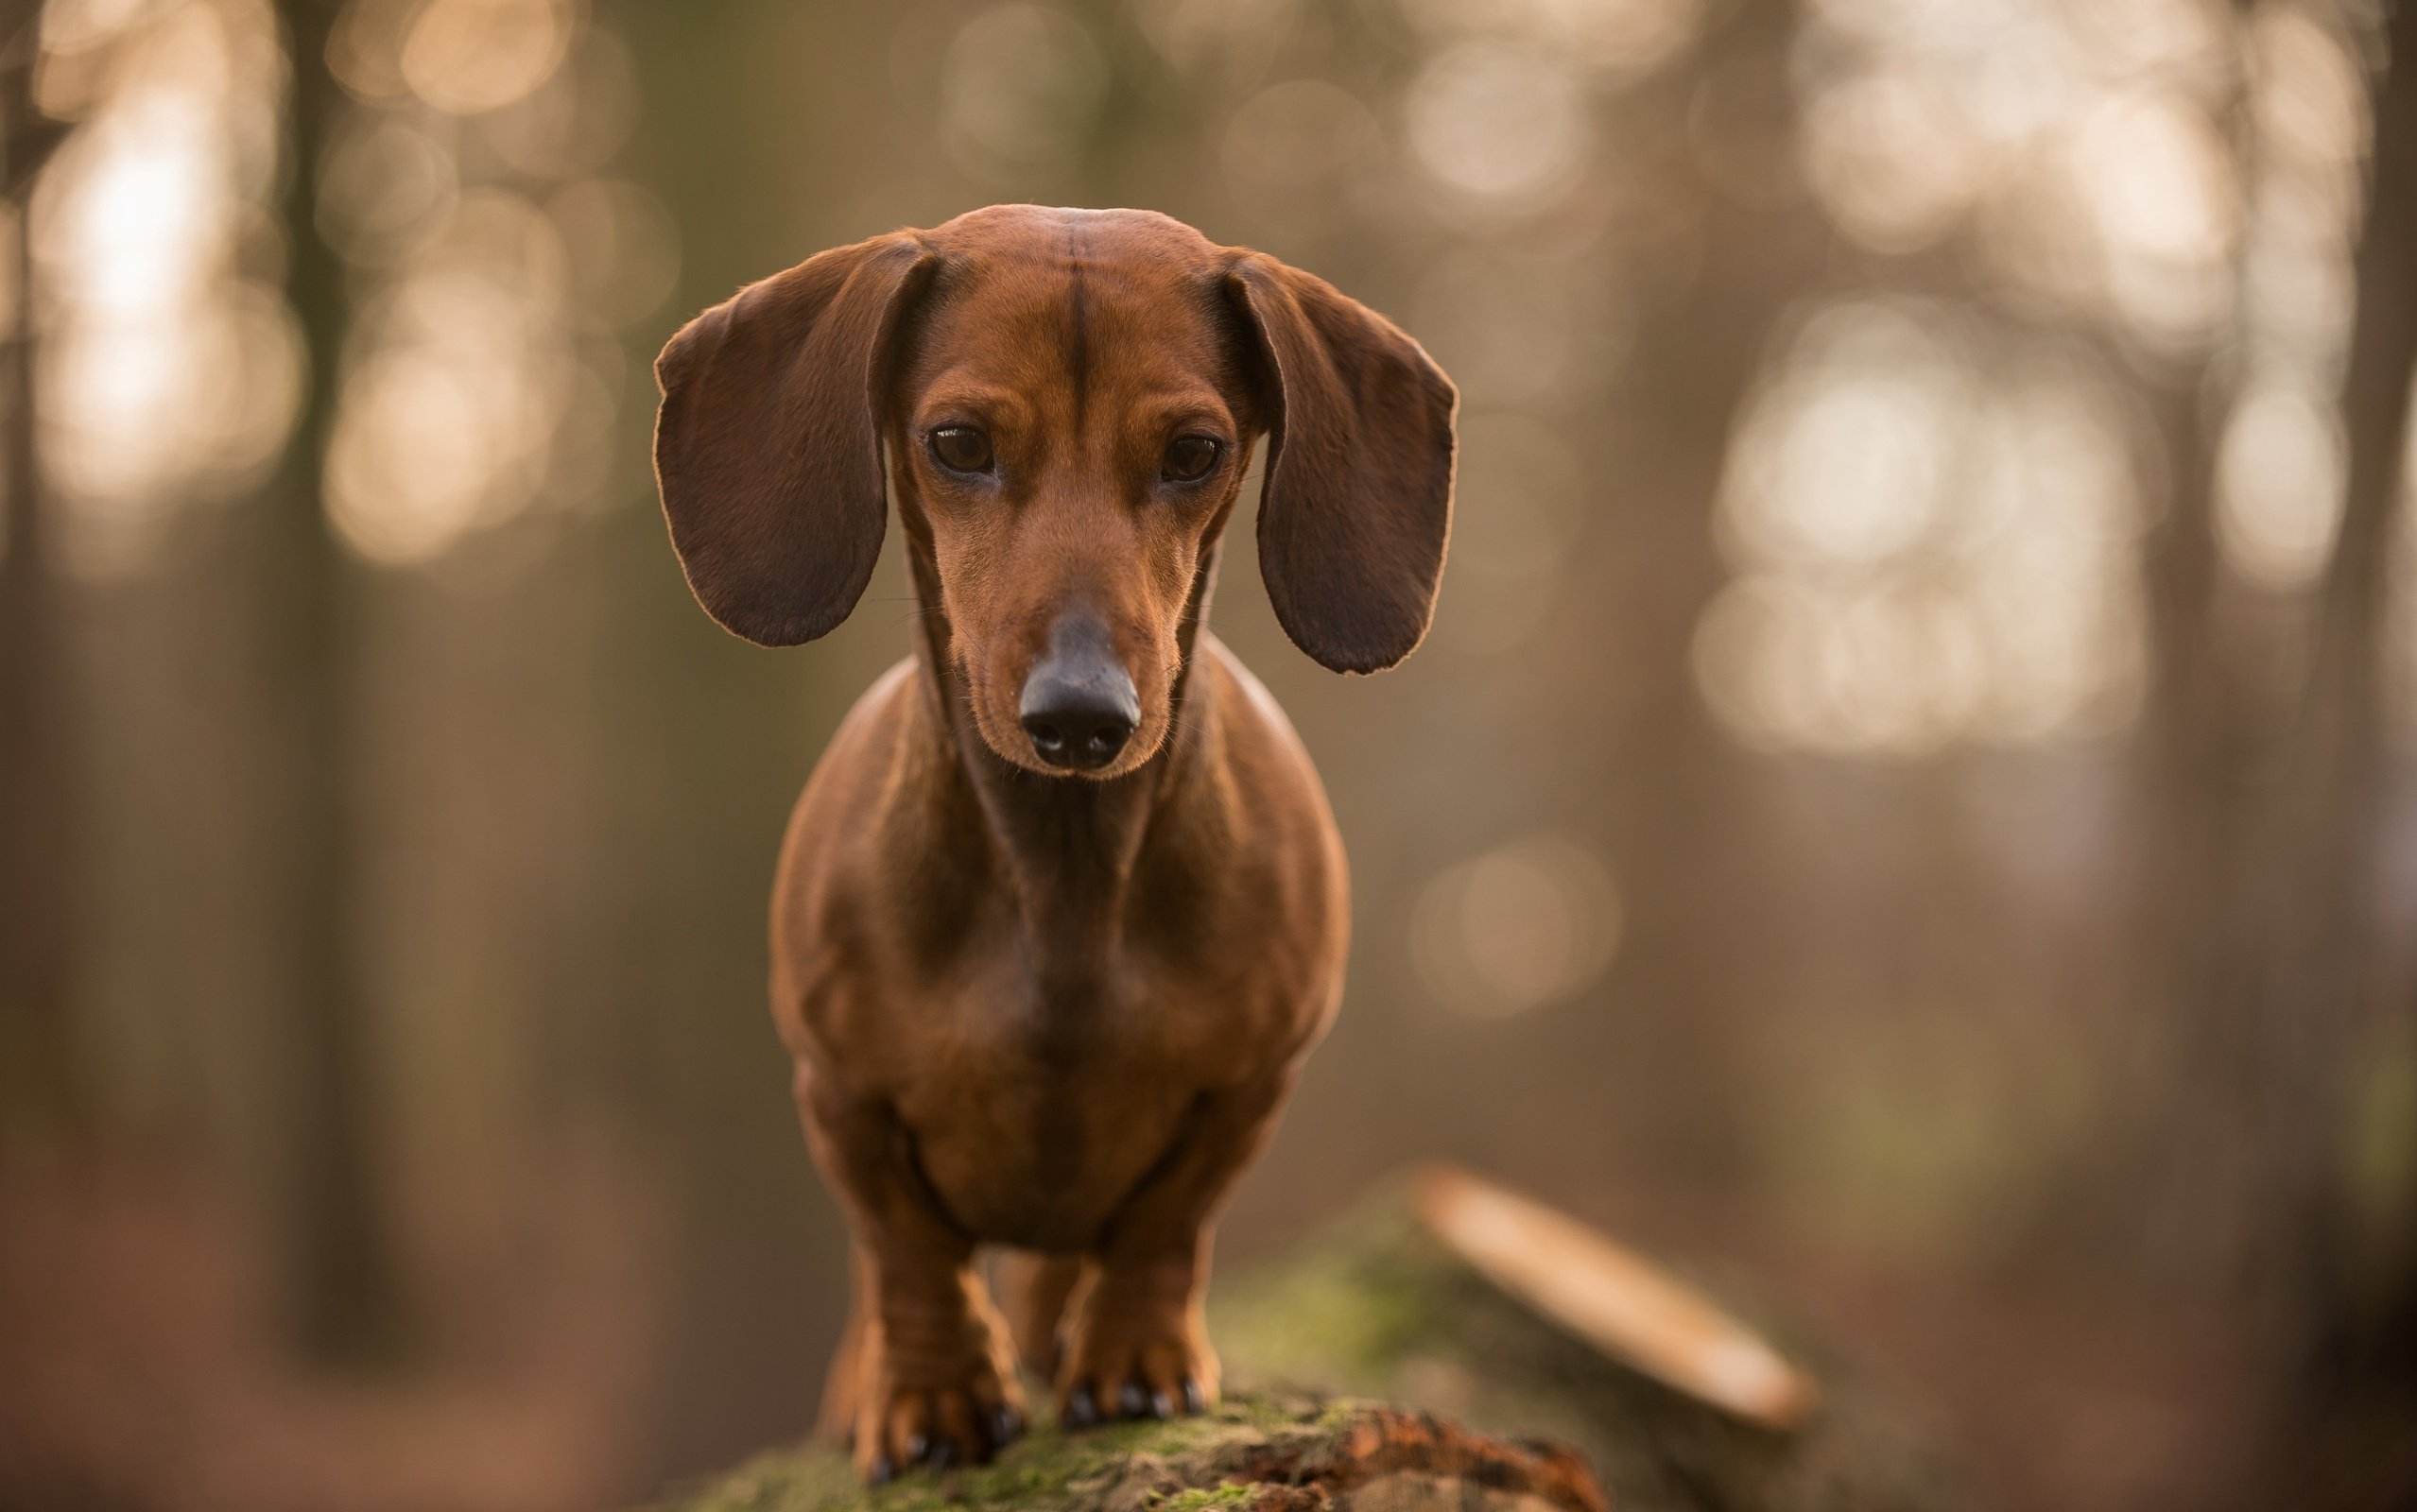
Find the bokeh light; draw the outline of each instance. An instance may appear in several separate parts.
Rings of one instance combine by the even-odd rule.
[[[1808,106],[1804,138],[1808,180],[1846,234],[1877,250],[1904,253],[1929,244],[1952,228],[1988,183],[1991,148],[1944,84],[1911,68],[1873,69],[1823,90]]]
[[[562,186],[544,205],[567,255],[570,292],[577,301],[612,325],[627,328],[656,315],[675,288],[680,264],[677,228],[660,200],[647,189],[624,180],[580,180]]]
[[[2106,317],[2150,349],[2191,349],[2212,340],[2227,308],[2232,252],[2243,217],[2214,99],[2229,21],[2207,0],[2132,0],[2098,8],[2037,7],[1985,0],[1945,6],[1901,0],[1824,0],[1798,47],[1797,80],[1804,97],[1806,180],[1842,233],[1877,252],[1904,254],[1967,232],[2013,288],[2046,302]]]
[[[1409,88],[1405,104],[1407,141],[1421,163],[1444,186],[1483,199],[1524,206],[1567,191],[1591,153],[1593,129],[1580,83],[1566,67],[1540,50],[1473,41],[1450,48],[1428,64]]]
[[[466,535],[507,522],[539,498],[566,408],[583,394],[560,320],[568,293],[568,254],[555,222],[525,198],[495,188],[470,192],[403,271],[364,309],[327,471],[329,510],[345,541],[371,560],[401,565],[432,559]]]
[[[1528,255],[1507,249],[1469,247],[1447,252],[1424,269],[1410,305],[1428,347],[1449,369],[1468,404],[1549,409],[1554,400],[1615,370],[1626,345],[1628,316],[1599,266],[1584,259]]]
[[[326,477],[327,508],[339,539],[364,558],[391,568],[425,564],[516,521],[587,505],[607,474],[623,375],[609,332],[650,318],[669,297],[680,268],[679,234],[652,191],[607,171],[635,119],[634,72],[625,44],[575,0],[361,0],[342,12],[329,63],[358,100],[320,167],[320,228],[356,274],[356,307]],[[492,158],[461,150],[463,130],[474,129]],[[467,180],[465,163],[491,164]]]
[[[43,336],[41,440],[46,470],[63,506],[60,548],[78,573],[122,577],[158,562],[183,505],[233,496],[275,461],[301,383],[299,341],[278,294],[253,278],[244,249],[272,182],[279,59],[267,6],[227,0],[181,6],[147,22],[138,9],[87,8],[60,22],[66,44],[109,56],[113,85],[43,175],[31,206]]]
[[[2305,392],[2270,387],[2251,392],[2236,404],[2218,452],[2218,524],[2226,560],[2245,579],[2260,587],[2278,590],[2305,587],[2324,568],[2340,511],[2343,465],[2340,442],[2327,407]]]
[[[1385,152],[1381,129],[1368,106],[1345,89],[1321,79],[1295,79],[1273,84],[1251,96],[1233,114],[1224,131],[1221,157],[1236,202],[1256,220],[1304,234],[1332,229],[1358,213],[1358,199],[1370,185],[1379,181],[1377,166]]]
[[[499,109],[527,97],[553,74],[566,55],[576,18],[568,0],[423,0],[406,26],[398,60],[400,75],[417,95],[440,111],[467,116]]]
[[[593,25],[578,35],[565,62],[521,100],[475,118],[478,135],[510,169],[538,180],[561,180],[606,172],[630,141],[640,117],[636,66],[626,43],[613,32]]]
[[[1212,74],[1245,79],[1254,77],[1293,41],[1302,11],[1301,0],[1137,0],[1129,8],[1134,22],[1156,52],[1181,74],[1194,77]]]
[[[1565,835],[1546,833],[1511,841],[1441,871],[1422,892],[1410,920],[1410,947],[1419,975],[1438,1001],[1456,1012],[1483,1020],[1507,1017],[1565,1000],[1590,986],[1607,970],[1618,947],[1623,920],[1619,896],[1608,868],[1591,849]]]
[[[1973,365],[1973,335],[1938,305],[1849,300],[1812,314],[1739,429],[1718,516],[1723,549],[1742,572],[1707,610],[1694,647],[1697,677],[1712,708],[1745,739],[1769,748],[1903,756],[1928,755],[1959,741],[2024,742],[2104,733],[2136,704],[2141,665],[2132,541],[2144,524],[2126,436],[2097,378],[2073,354],[2046,351],[1998,374]]]
[[[1072,13],[1057,7],[1018,1],[987,9],[965,23],[949,43],[942,71],[941,134],[952,156],[965,171],[978,179],[1000,181],[1063,163],[1081,145],[1102,102],[1107,81],[1106,60],[1088,28]]]
[[[1460,422],[1461,459],[1457,485],[1468,497],[1485,500],[1483,509],[1464,511],[1456,522],[1451,556],[1452,591],[1440,604],[1431,644],[1457,652],[1483,655],[1515,650],[1543,627],[1561,592],[1587,519],[1589,504],[1581,465],[1567,440],[1553,426],[1527,414],[1510,411],[1464,414]]]
[[[1404,16],[1418,31],[1441,43],[1475,36],[1515,40],[1573,60],[1608,84],[1629,81],[1673,61],[1696,37],[1708,10],[1702,0],[1398,0]]]
[[[317,228],[350,263],[362,267],[383,267],[398,261],[452,214],[459,189],[454,155],[425,127],[402,119],[382,115],[361,117],[350,124],[320,168]]]

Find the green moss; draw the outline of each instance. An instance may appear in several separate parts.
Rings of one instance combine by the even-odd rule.
[[[988,1466],[907,1473],[880,1490],[859,1487],[845,1454],[820,1444],[766,1454],[723,1478],[664,1503],[663,1512],[1020,1512],[1067,1508],[1112,1512],[1194,1512],[1241,1503],[1252,1492],[1227,1475],[1246,1452],[1286,1435],[1323,1433],[1333,1411],[1329,1404],[1244,1396],[1228,1400],[1201,1417],[1117,1424],[1070,1435],[1042,1424]]]
[[[1406,1192],[1383,1189],[1307,1246],[1260,1268],[1225,1279],[1211,1298],[1211,1325],[1231,1378],[1395,1402],[1438,1412],[1481,1433],[1556,1440],[1580,1451],[1620,1512],[1925,1512],[1960,1504],[1918,1420],[1830,1356],[1768,1317],[1727,1278],[1681,1264],[1672,1268],[1817,1368],[1827,1406],[1802,1433],[1777,1435],[1729,1418],[1607,1358],[1499,1290],[1437,1244],[1410,1218]]]
[[[1148,1504],[1161,1512],[1208,1512],[1212,1508],[1238,1507],[1251,1502],[1257,1493],[1257,1488],[1242,1483],[1227,1481],[1214,1487],[1191,1487],[1167,1495],[1153,1495]]]
[[[1252,1377],[1365,1392],[1377,1390],[1433,1329],[1430,1277],[1441,1265],[1430,1242],[1407,1221],[1399,1194],[1389,1185],[1321,1238],[1286,1258],[1282,1266],[1244,1275],[1212,1297],[1212,1335],[1230,1357],[1247,1360]]]

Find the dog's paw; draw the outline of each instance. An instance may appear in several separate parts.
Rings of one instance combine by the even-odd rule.
[[[1107,1421],[1143,1418],[1164,1418],[1202,1412],[1218,1398],[1218,1363],[1198,1323],[1179,1317],[1154,1322],[1139,1319],[1123,1325],[1112,1318],[1094,1318],[1080,1329],[1060,1374],[1059,1392],[1061,1418],[1066,1428],[1081,1428]]]
[[[944,1470],[956,1466],[984,1464],[1024,1433],[1026,1420],[1017,1391],[987,1360],[970,1362],[958,1380],[911,1387],[889,1383],[869,1394],[857,1415],[853,1436],[853,1459],[860,1479],[872,1486],[886,1484],[897,1475],[918,1468]]]

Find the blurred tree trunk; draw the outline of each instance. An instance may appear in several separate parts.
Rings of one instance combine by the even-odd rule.
[[[399,1349],[404,1330],[398,1284],[387,1238],[366,990],[357,944],[355,826],[348,789],[353,771],[351,684],[357,627],[354,573],[329,530],[322,492],[324,465],[337,411],[347,305],[341,264],[317,229],[316,171],[345,101],[326,64],[326,43],[341,0],[280,0],[292,65],[285,217],[289,298],[305,335],[309,377],[292,438],[271,490],[266,661],[282,704],[285,791],[280,908],[290,955],[281,1040],[286,1061],[283,1148],[288,1276],[300,1345],[322,1361],[359,1364],[388,1359]]]
[[[2291,848],[2293,905],[2266,989],[2279,1085],[2296,1119],[2275,1154],[2272,1213],[2296,1239],[2298,1280],[2313,1298],[2331,1299],[2340,1281],[2342,1208],[2336,1189],[2342,1080],[2363,1008],[2374,998],[2376,902],[2371,826],[2382,799],[2384,651],[2389,575],[2408,444],[2412,376],[2417,376],[2417,6],[2401,4],[2389,26],[2391,66],[2376,89],[2369,201],[2357,253],[2356,316],[2340,404],[2348,462],[2342,515],[2326,579],[2305,710],[2296,726],[2292,765],[2283,791],[2294,813],[2281,838]]]
[[[2145,1003],[2155,1011],[2117,1049],[2126,1064],[2119,1082],[2135,1092],[2115,1134],[2123,1157],[2109,1161],[2089,1194],[2084,1223],[2094,1234],[2132,1233],[2132,1262],[2167,1276],[2172,1262],[2239,1252],[2239,1190],[2253,1142],[2241,1112],[2254,1098],[2256,1005],[2243,979],[2254,943],[2238,931],[2248,807],[2243,776],[2251,759],[2243,711],[2221,654],[2213,464],[2226,411],[2227,376],[2211,364],[2195,366],[2153,399],[2169,480],[2166,514],[2148,542],[2142,566],[2150,665],[2138,812],[2147,835],[2137,874]],[[2143,1189],[2163,1194],[2142,1237],[2137,1195]]]
[[[2112,1134],[2117,1150],[2080,1199],[2088,1248],[2115,1240],[2144,1272],[2219,1280],[2203,1263],[2212,1255],[2237,1256],[2242,1243],[2240,1189],[2255,1141],[2241,1112],[2254,1099],[2256,1002],[2245,984],[2254,937],[2241,932],[2243,863],[2249,842],[2246,775],[2256,753],[2239,686],[2226,663],[2216,521],[2216,460],[2238,381],[2240,343],[2247,327],[2245,250],[2236,250],[2226,320],[2210,336],[2204,354],[2154,384],[2149,398],[2165,470],[2165,509],[2144,542],[2141,570],[2149,660],[2137,809],[2145,833],[2135,887],[2143,1003],[2152,1009],[2115,1051],[2124,1063],[2118,1084],[2134,1090]],[[2247,201],[2257,192],[2255,120],[2249,96],[2249,26],[2257,0],[2239,0],[2223,98],[2210,109],[2231,146],[2234,172]],[[2138,1194],[2162,1193],[2143,1236]]]
[[[2340,402],[2348,461],[2342,515],[2323,589],[2305,704],[2292,730],[2264,903],[2274,922],[2272,953],[2258,979],[2265,1072],[2258,1221],[2272,1242],[2286,1343],[2302,1353],[2303,1424],[2329,1430],[2383,1396],[2404,1395],[2417,1349],[2417,1278],[2404,1267],[2375,1294],[2357,1285],[2353,1210],[2341,1164],[2354,1075],[2382,996],[2376,817],[2386,800],[2383,681],[2388,597],[2417,358],[2417,6],[2403,1],[2389,20],[2389,68],[2375,85],[2370,186],[2356,263],[2356,310]]]
[[[14,265],[14,301],[6,342],[6,459],[5,543],[0,543],[0,1106],[73,1137],[88,1116],[75,1032],[78,873],[74,826],[76,799],[62,651],[64,614],[45,542],[36,403],[36,331],[30,196],[39,173],[66,129],[44,119],[32,94],[40,6],[12,3],[0,12],[0,169],[13,218],[8,256]]]
[[[1752,1130],[1739,1111],[1755,1102],[1739,1059],[1739,1011],[1767,989],[1732,936],[1741,884],[1760,870],[1755,796],[1768,779],[1714,721],[1694,679],[1689,647],[1708,607],[1732,576],[1717,546],[1714,523],[1735,433],[1770,361],[1772,338],[1792,307],[1820,291],[1836,251],[1833,233],[1796,178],[1794,97],[1786,77],[1801,18],[1795,5],[1753,0],[1722,9],[1699,48],[1692,111],[1699,132],[1728,167],[1715,177],[1697,154],[1701,259],[1681,299],[1645,313],[1634,346],[1655,375],[1630,397],[1640,416],[1631,434],[1648,449],[1622,459],[1641,532],[1622,548],[1652,569],[1633,584],[1630,602],[1604,604],[1603,640],[1643,645],[1634,664],[1653,670],[1606,763],[1628,773],[1635,806],[1614,818],[1614,850],[1639,867],[1623,949],[1636,980],[1660,982],[1671,1004],[1645,1049],[1662,1068],[1666,1095],[1630,1111],[1621,1143],[1655,1149],[1659,1178],[1733,1192],[1750,1179]],[[1640,1048],[1616,1042],[1620,1015],[1599,1015],[1600,1055],[1635,1056]]]
[[[688,1473],[803,1423],[840,1320],[820,1299],[847,1293],[845,1232],[805,1160],[782,1059],[765,1034],[765,900],[782,821],[817,753],[813,731],[835,724],[856,692],[832,641],[788,655],[744,647],[704,617],[682,579],[649,475],[640,472],[639,498],[603,523],[605,571],[614,601],[605,754],[617,794],[608,819],[623,857],[608,954],[615,979],[606,1006],[629,1045],[618,1071],[663,1164],[665,1188],[687,1215],[668,1247],[664,1354],[656,1365],[647,1440],[632,1452],[641,1478]],[[644,359],[688,316],[813,250],[871,232],[843,208],[861,198],[858,123],[882,109],[886,76],[869,67],[902,17],[882,7],[803,7],[738,0],[700,26],[695,7],[623,3],[603,7],[630,42],[647,114],[626,168],[663,195],[682,239],[681,286],[633,345]],[[651,423],[653,380],[639,367],[630,399],[635,423]],[[753,83],[765,57],[779,58],[784,104]],[[894,553],[873,594],[904,593]]]

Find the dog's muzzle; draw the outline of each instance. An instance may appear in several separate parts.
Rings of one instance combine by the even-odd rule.
[[[1047,653],[1028,672],[1022,693],[1018,716],[1037,756],[1047,765],[1066,770],[1093,771],[1113,762],[1132,736],[1139,720],[1138,696],[1131,677],[1114,654],[1106,626],[1088,611],[1068,611],[1053,625]]]

